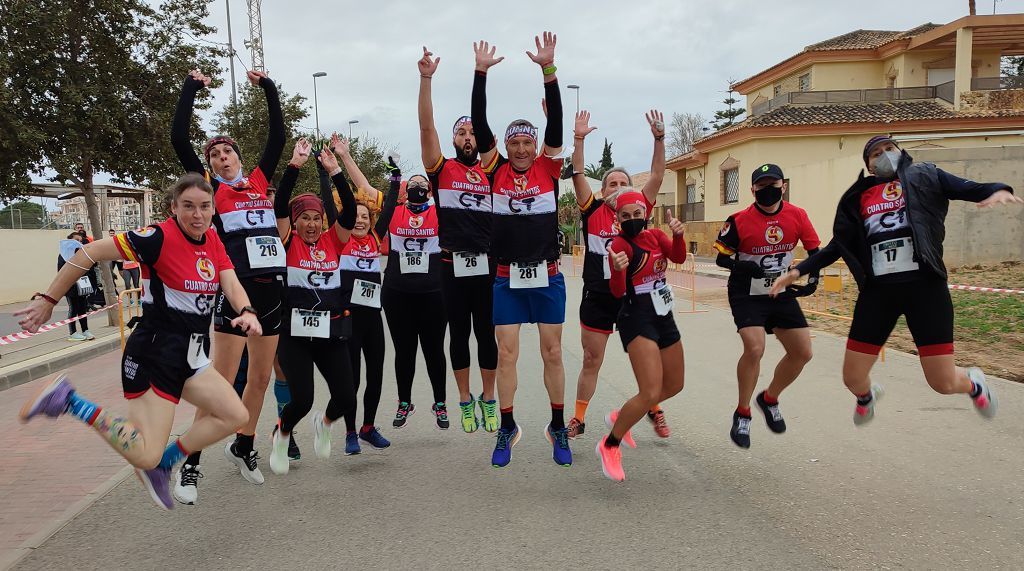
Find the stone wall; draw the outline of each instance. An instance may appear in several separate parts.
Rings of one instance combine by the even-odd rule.
[[[1007,89],[991,91],[969,91],[961,94],[961,111],[1008,110],[1024,110],[1024,89]]]

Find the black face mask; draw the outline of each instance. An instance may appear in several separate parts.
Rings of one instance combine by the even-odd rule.
[[[629,219],[631,220],[620,221],[620,225],[623,235],[631,238],[635,237],[647,227],[647,220],[643,219]]]
[[[755,191],[755,199],[758,205],[765,207],[769,207],[775,204],[781,200],[783,195],[782,187],[768,186]]]
[[[428,199],[429,191],[426,187],[415,186],[407,187],[407,195],[409,203],[418,204],[426,203]]]

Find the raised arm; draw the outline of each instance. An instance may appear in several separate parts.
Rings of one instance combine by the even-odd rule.
[[[319,159],[320,163],[331,178],[338,190],[338,195],[341,201],[341,211],[339,215],[335,210],[333,196],[329,200],[324,200],[324,208],[329,220],[336,219],[332,225],[341,243],[349,242],[351,231],[355,224],[356,212],[356,203],[350,187],[336,158],[330,149],[324,149],[320,154]],[[330,201],[330,213],[326,212]]]
[[[195,151],[190,140],[190,130],[195,98],[199,91],[209,86],[210,78],[204,75],[197,70],[192,70],[185,79],[172,121],[170,134],[172,147],[184,169],[188,172],[205,173],[205,167]]]
[[[330,147],[340,160],[352,181],[356,191],[363,189],[372,200],[377,201],[379,190],[372,186],[350,154],[350,144],[348,140],[341,138],[335,132],[332,136]]]
[[[584,140],[586,136],[598,127],[589,125],[590,115],[589,111],[583,110],[576,114],[574,133],[574,148],[572,158],[572,164],[573,174],[572,178],[578,206],[582,209],[588,207],[593,197],[593,192],[585,176]]]
[[[276,84],[263,72],[255,71],[248,71],[247,76],[251,84],[264,90],[268,107],[268,138],[262,155],[258,164],[261,170],[268,179],[272,176],[277,167],[285,145],[286,137],[282,109]]]
[[[482,167],[486,169],[489,165],[493,165],[498,153],[494,136],[488,124],[486,110],[486,79],[489,68],[502,61],[504,57],[495,57],[496,48],[483,41],[473,43],[475,55],[475,71],[471,102],[471,116]]]
[[[942,188],[943,193],[947,199],[968,201],[978,203],[978,207],[989,207],[1000,204],[1022,203],[1024,200],[1014,195],[1011,187],[1003,183],[980,183],[958,177],[937,168],[938,179]]]
[[[382,210],[375,225],[374,230],[375,234],[381,239],[387,232],[396,208],[402,179],[400,172],[394,172],[389,178],[389,189],[386,195],[383,203]]]
[[[658,231],[659,244],[664,255],[671,261],[678,264],[685,263],[687,256],[687,251],[683,223],[674,217],[670,210],[668,226],[672,232],[672,237],[671,242],[663,232]]]
[[[438,66],[440,58],[431,59],[432,54],[424,45],[423,50],[423,57],[419,60],[418,65],[420,76],[420,82],[418,102],[418,114],[420,130],[421,150],[421,157],[424,168],[429,170],[437,164],[442,156],[442,152],[438,135],[434,121],[432,101],[432,77]]]
[[[550,32],[543,32],[543,40],[539,37],[535,37],[537,53],[526,52],[529,58],[539,65],[543,72],[547,119],[544,137],[544,143],[540,152],[545,156],[554,157],[560,154],[563,146],[563,115],[561,99],[554,61],[554,53],[557,40],[557,36]]]
[[[289,204],[300,170],[309,158],[311,150],[311,144],[304,138],[300,138],[296,143],[293,149],[293,153],[288,165],[283,174],[275,195],[274,210],[280,237],[283,241],[291,231]]]
[[[645,115],[654,139],[654,148],[649,178],[641,191],[651,204],[655,204],[664,178],[666,158],[665,153],[665,126],[663,114],[657,110],[652,110]]]

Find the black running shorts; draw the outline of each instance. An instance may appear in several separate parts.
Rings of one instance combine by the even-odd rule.
[[[275,336],[279,334],[282,326],[282,302],[285,291],[283,274],[274,276],[239,278],[250,300],[250,304],[257,312],[263,336]],[[231,326],[230,322],[239,316],[221,290],[217,293],[214,316],[214,331],[243,337],[247,335],[242,329]]]
[[[796,298],[779,298],[773,299],[766,296],[736,296],[728,298],[737,330],[749,327],[763,327],[767,333],[771,334],[775,328],[788,329],[807,328],[808,324],[800,306]]]
[[[681,337],[672,313],[662,316],[657,314],[649,297],[644,295],[631,302],[627,301],[623,303],[616,323],[623,349],[628,351],[629,344],[639,336],[654,341],[660,349],[664,349],[680,341]]]
[[[580,305],[579,312],[581,327],[588,330],[610,335],[612,333],[622,305],[622,300],[609,293],[590,290],[585,287],[583,291],[583,298]]]
[[[122,382],[125,399],[137,398],[151,390],[164,399],[177,404],[180,400],[185,382],[209,365],[208,358],[210,354],[210,339],[208,335],[197,335],[196,342],[192,343],[192,335],[188,334],[162,332],[154,328],[139,326],[128,338],[122,358]],[[190,349],[199,350],[200,346],[205,364],[197,368],[190,365],[189,358]]]
[[[904,315],[920,356],[952,355],[954,351],[954,313],[947,282],[940,278],[926,278],[904,283],[868,284],[859,294],[854,310],[847,348],[856,352],[877,355],[891,333],[900,315]]]

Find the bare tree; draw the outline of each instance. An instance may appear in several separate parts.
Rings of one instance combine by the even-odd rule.
[[[703,137],[707,121],[700,113],[674,113],[669,129],[668,151],[673,156],[689,153],[693,148],[693,143]]]

